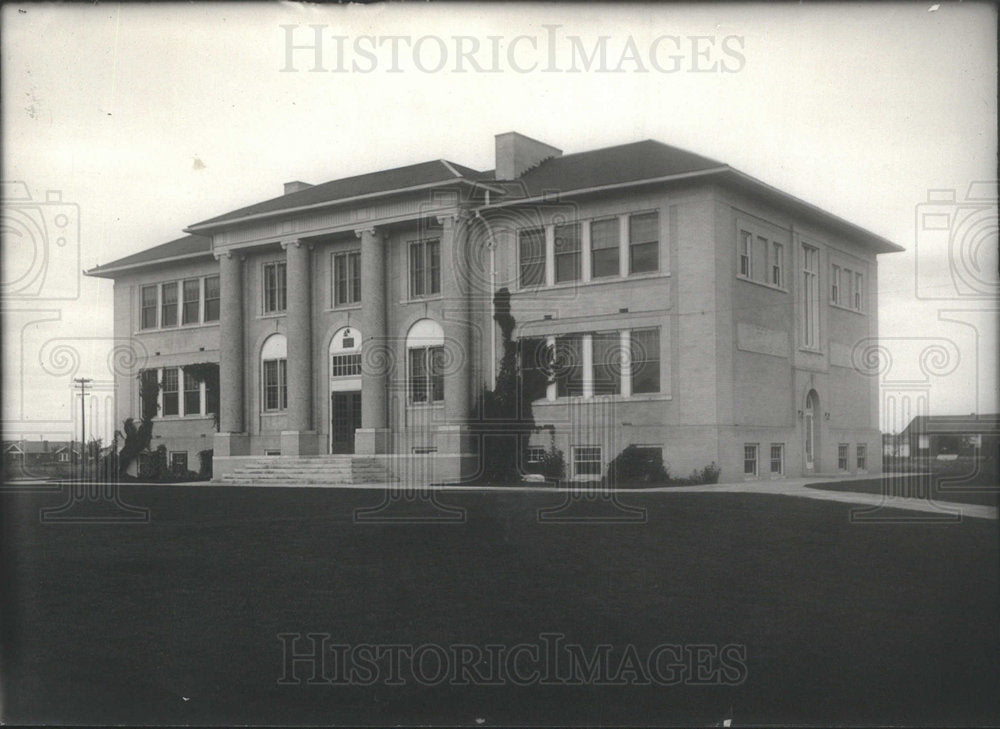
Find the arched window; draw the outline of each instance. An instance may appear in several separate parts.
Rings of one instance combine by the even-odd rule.
[[[409,398],[412,403],[428,403],[444,401],[444,337],[442,328],[438,323],[430,319],[420,319],[411,326],[406,338],[408,371],[408,386]]]
[[[287,341],[285,336],[281,334],[272,334],[265,342],[261,350],[261,357],[262,409],[267,412],[283,411],[287,409]]]
[[[330,378],[361,377],[361,362],[362,334],[360,330],[354,327],[344,327],[336,332],[331,340],[329,349],[330,361]]]

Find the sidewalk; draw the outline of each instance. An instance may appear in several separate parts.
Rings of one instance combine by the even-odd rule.
[[[649,491],[681,493],[686,492],[757,493],[842,502],[871,508],[862,511],[870,513],[875,508],[898,509],[935,514],[941,517],[964,518],[998,519],[998,507],[863,493],[822,490],[822,483],[837,483],[891,476],[895,474],[868,475],[852,477],[816,477],[701,485],[694,486],[660,487],[653,489],[621,489],[621,491]]]

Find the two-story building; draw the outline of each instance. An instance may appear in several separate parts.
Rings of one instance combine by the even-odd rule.
[[[514,132],[496,136],[496,168],[487,173],[439,160],[318,184],[286,183],[283,195],[188,226],[189,235],[88,271],[115,280],[115,336],[134,342],[133,367],[119,374],[118,419],[140,415],[144,388],[155,400],[154,445],[165,444],[174,464],[212,447],[217,476],[253,458],[363,453],[393,461],[431,460],[435,481],[474,475],[480,446],[472,435],[478,394],[494,380],[502,346],[492,310],[496,291],[508,289],[523,369],[539,366],[531,352],[556,351],[557,374],[531,408],[539,427],[528,454],[555,446],[565,453],[570,478],[597,477],[628,444],[659,450],[672,474],[684,475],[715,462],[724,480],[880,470],[877,381],[852,363],[854,346],[877,337],[877,254],[902,250],[899,246],[719,162],[650,140],[570,155]]]

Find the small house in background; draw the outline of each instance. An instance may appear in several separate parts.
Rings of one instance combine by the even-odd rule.
[[[901,433],[889,437],[893,439],[892,444],[896,449],[894,456],[924,456],[946,460],[966,456],[977,456],[996,459],[1000,450],[1000,414],[968,415],[916,415]]]

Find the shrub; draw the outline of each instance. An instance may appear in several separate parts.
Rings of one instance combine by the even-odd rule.
[[[198,474],[200,478],[211,478],[213,474],[213,449],[205,449],[198,453],[200,467]]]
[[[560,481],[564,480],[566,471],[564,455],[561,450],[551,446],[541,457],[539,472],[549,481]]]
[[[609,483],[614,484],[639,483],[644,484],[666,484],[669,480],[669,475],[663,463],[662,454],[659,450],[638,447],[634,445],[629,445],[608,464],[607,478]]]
[[[714,461],[708,465],[704,467],[699,471],[696,470],[692,471],[691,478],[693,485],[698,484],[713,484],[718,483],[721,471]]]

